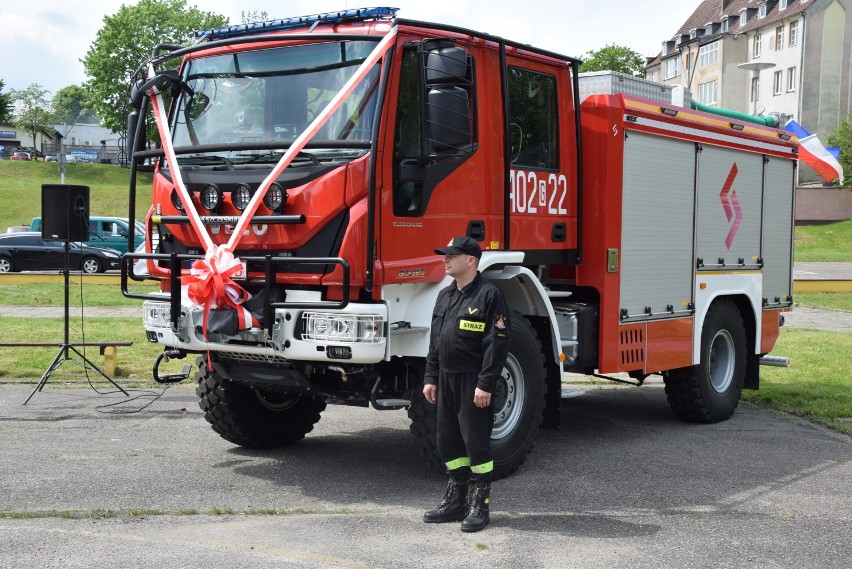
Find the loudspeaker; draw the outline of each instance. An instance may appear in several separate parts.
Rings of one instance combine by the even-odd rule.
[[[76,185],[46,185],[42,186],[42,224],[41,228],[42,238],[46,240],[76,242],[89,240],[89,187]]]

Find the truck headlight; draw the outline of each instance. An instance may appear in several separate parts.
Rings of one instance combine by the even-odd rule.
[[[222,200],[222,195],[219,187],[214,184],[207,184],[201,189],[200,198],[201,203],[204,208],[212,212],[218,209]]]
[[[143,324],[145,327],[166,328],[171,328],[170,304],[166,302],[150,301],[143,301]]]
[[[231,200],[235,208],[243,212],[247,208],[252,196],[251,188],[245,183],[240,183],[235,185],[231,192]]]
[[[301,339],[316,341],[346,343],[377,343],[383,341],[383,319],[377,315],[349,315],[332,313],[307,312],[303,313],[304,331]]]
[[[273,182],[268,189],[263,199],[263,203],[272,211],[280,211],[286,203],[288,196],[286,190],[277,182]]]

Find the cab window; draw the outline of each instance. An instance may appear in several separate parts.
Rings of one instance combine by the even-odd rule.
[[[512,166],[552,169],[558,168],[558,119],[556,81],[553,76],[511,66],[508,71],[510,155]]]

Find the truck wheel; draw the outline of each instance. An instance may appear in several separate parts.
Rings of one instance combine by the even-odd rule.
[[[745,328],[741,314],[733,302],[728,299],[720,299],[713,303],[705,319],[701,339],[701,357],[698,365],[671,371],[664,375],[665,389],[670,407],[681,418],[690,421],[706,423],[714,423],[726,419],[732,415],[738,404],[744,383],[747,352]]]
[[[502,478],[514,472],[524,462],[535,441],[542,421],[545,402],[545,380],[546,372],[542,346],[528,320],[519,314],[513,314],[509,357],[492,395],[495,418],[491,442],[495,478]],[[443,471],[445,466],[439,455],[436,442],[437,422],[436,406],[426,403],[421,390],[416,390],[408,415],[412,422],[410,430],[420,443],[421,451],[426,457],[429,464]]]
[[[251,448],[273,448],[292,444],[300,440],[313,429],[326,405],[321,399],[309,396],[285,395],[265,393],[220,377],[214,370],[208,368],[206,357],[202,356],[197,359],[197,370],[195,377],[198,382],[196,392],[200,399],[199,404],[204,413],[205,418],[222,438],[240,446]]]

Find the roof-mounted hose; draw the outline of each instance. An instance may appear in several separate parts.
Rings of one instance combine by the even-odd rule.
[[[732,110],[704,105],[694,100],[690,100],[690,108],[697,110],[738,120],[771,127],[780,128],[783,116],[779,113],[773,112],[765,116],[752,115]]]

